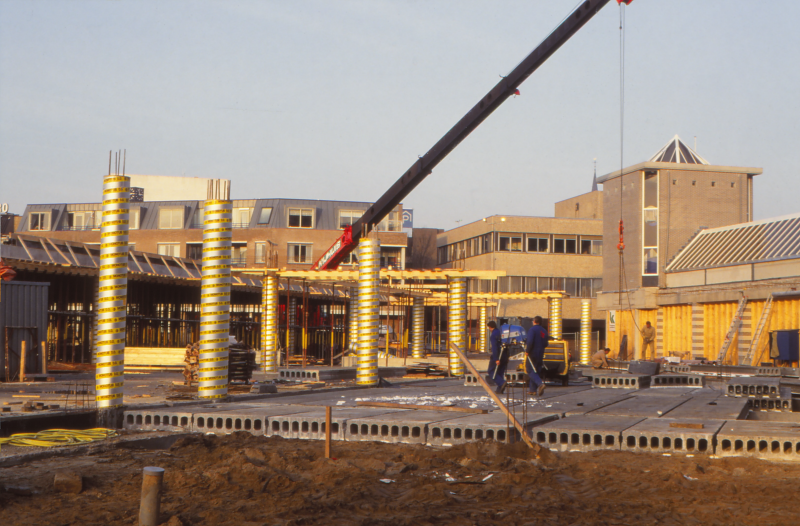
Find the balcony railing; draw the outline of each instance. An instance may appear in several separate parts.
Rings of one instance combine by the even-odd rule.
[[[240,257],[232,257],[231,260],[231,266],[246,266],[247,259],[245,255]]]
[[[248,222],[246,223],[232,223],[232,228],[237,229],[243,229],[251,227],[249,222]],[[194,222],[189,225],[189,229],[204,229],[204,222]]]
[[[82,226],[65,226],[64,225],[63,230],[72,231],[83,231],[92,230],[99,227],[100,226],[96,227],[93,225],[84,225]]]

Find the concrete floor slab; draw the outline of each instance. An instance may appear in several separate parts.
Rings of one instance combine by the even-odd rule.
[[[800,424],[786,423],[755,421],[728,421],[717,434],[717,456],[746,456],[771,460],[792,461],[800,461]]]
[[[545,424],[535,429],[534,441],[552,450],[565,452],[570,451],[617,450],[621,449],[621,436],[624,431],[645,419],[640,417],[627,417],[613,416],[597,417],[589,415],[569,417]]]
[[[232,405],[225,403],[218,404],[200,404],[184,405],[169,407],[162,405],[155,406],[151,408],[142,408],[123,411],[123,428],[130,430],[153,431],[193,431],[193,415],[199,411],[210,413],[220,412],[230,409]],[[237,407],[244,407],[239,404]]]
[[[629,389],[638,389],[650,387],[651,376],[647,375],[608,373],[597,373],[592,376],[592,386],[596,388]]]
[[[253,434],[271,436],[277,419],[279,429],[284,422],[281,417],[309,411],[308,407],[295,405],[263,404],[254,407],[235,404],[229,404],[235,406],[220,412],[211,412],[199,411],[194,414],[194,422],[193,431],[206,433],[210,432],[223,435],[238,431],[247,431]]]
[[[325,439],[326,423],[325,409],[314,409],[310,411],[276,417],[271,417],[271,434],[286,438],[309,439]],[[331,421],[331,432],[333,440],[346,440],[347,422],[356,418],[365,418],[391,414],[408,410],[400,409],[359,407],[361,408],[332,408]],[[289,422],[285,427],[283,421]],[[276,425],[280,420],[280,425]]]
[[[626,400],[631,397],[630,393],[616,390],[594,390],[589,388],[582,390],[530,403],[527,409],[528,413],[559,413],[562,417],[586,414],[601,408]]]
[[[519,433],[509,421],[505,414],[498,411],[484,415],[470,415],[434,423],[428,424],[428,444],[436,446],[448,446],[486,439],[501,442],[522,440]],[[558,419],[559,415],[555,413],[548,414],[529,414],[526,419],[517,418],[530,437],[533,428],[542,424]]]
[[[590,413],[593,416],[601,417],[610,416],[642,417],[657,418],[666,414],[677,407],[691,399],[691,397],[678,395],[673,397],[661,396],[634,396],[628,399],[596,410]]]
[[[412,443],[423,444],[427,443],[428,426],[433,423],[441,422],[461,417],[460,413],[419,410],[409,410],[371,417],[355,418],[349,421],[346,437],[347,441],[375,441],[395,443]]]
[[[622,450],[636,452],[682,454],[713,454],[716,434],[726,421],[724,420],[686,419],[664,418],[649,418],[623,431]],[[683,426],[697,426],[695,427],[681,427]]]
[[[749,411],[748,399],[742,398],[734,398],[723,396],[714,397],[712,396],[694,396],[692,399],[670,411],[663,416],[667,418],[684,418],[709,419],[730,420],[745,419]]]

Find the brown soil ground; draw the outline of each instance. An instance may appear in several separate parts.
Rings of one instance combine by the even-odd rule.
[[[161,521],[174,525],[467,525],[690,524],[707,525],[800,524],[800,465],[771,463],[750,459],[718,459],[656,456],[616,452],[545,454],[537,461],[523,444],[505,445],[487,442],[442,449],[403,445],[334,442],[334,459],[324,459],[322,442],[259,437],[239,432],[228,437],[196,436],[181,439],[168,451],[117,449],[92,455],[41,460],[0,470],[0,486],[34,490],[28,497],[0,490],[0,525],[83,525],[137,524],[143,466],[155,465],[166,469]],[[77,495],[55,493],[52,486],[54,473],[63,470],[78,471],[84,478],[84,491]]]

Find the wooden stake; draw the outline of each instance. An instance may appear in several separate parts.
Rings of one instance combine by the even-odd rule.
[[[514,426],[521,435],[524,443],[534,450],[538,457],[541,447],[533,443],[523,427],[503,403],[492,388],[486,382],[482,375],[479,374],[475,368],[456,344],[450,341],[450,347],[464,363],[469,370],[475,377],[490,397],[506,415],[514,425]]]
[[[25,377],[26,355],[26,351],[27,343],[24,339],[21,343],[20,366],[19,382],[24,382]]]
[[[332,414],[332,410],[331,406],[326,406],[325,413],[326,419],[325,442],[325,458],[331,458],[331,440]]]
[[[42,341],[41,346],[41,370],[42,374],[47,374],[47,352],[46,341]]]

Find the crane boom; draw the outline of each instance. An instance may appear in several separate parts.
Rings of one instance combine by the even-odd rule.
[[[418,185],[428,176],[437,165],[497,108],[507,99],[514,94],[519,86],[603,7],[611,0],[587,0],[579,6],[546,38],[521,62],[505,77],[499,82],[424,155],[417,160],[361,217],[352,227],[347,227],[342,235],[327,252],[320,257],[312,268],[319,270],[336,268],[358,243],[359,238],[371,231],[382,220]],[[617,0],[628,4],[632,0]]]

